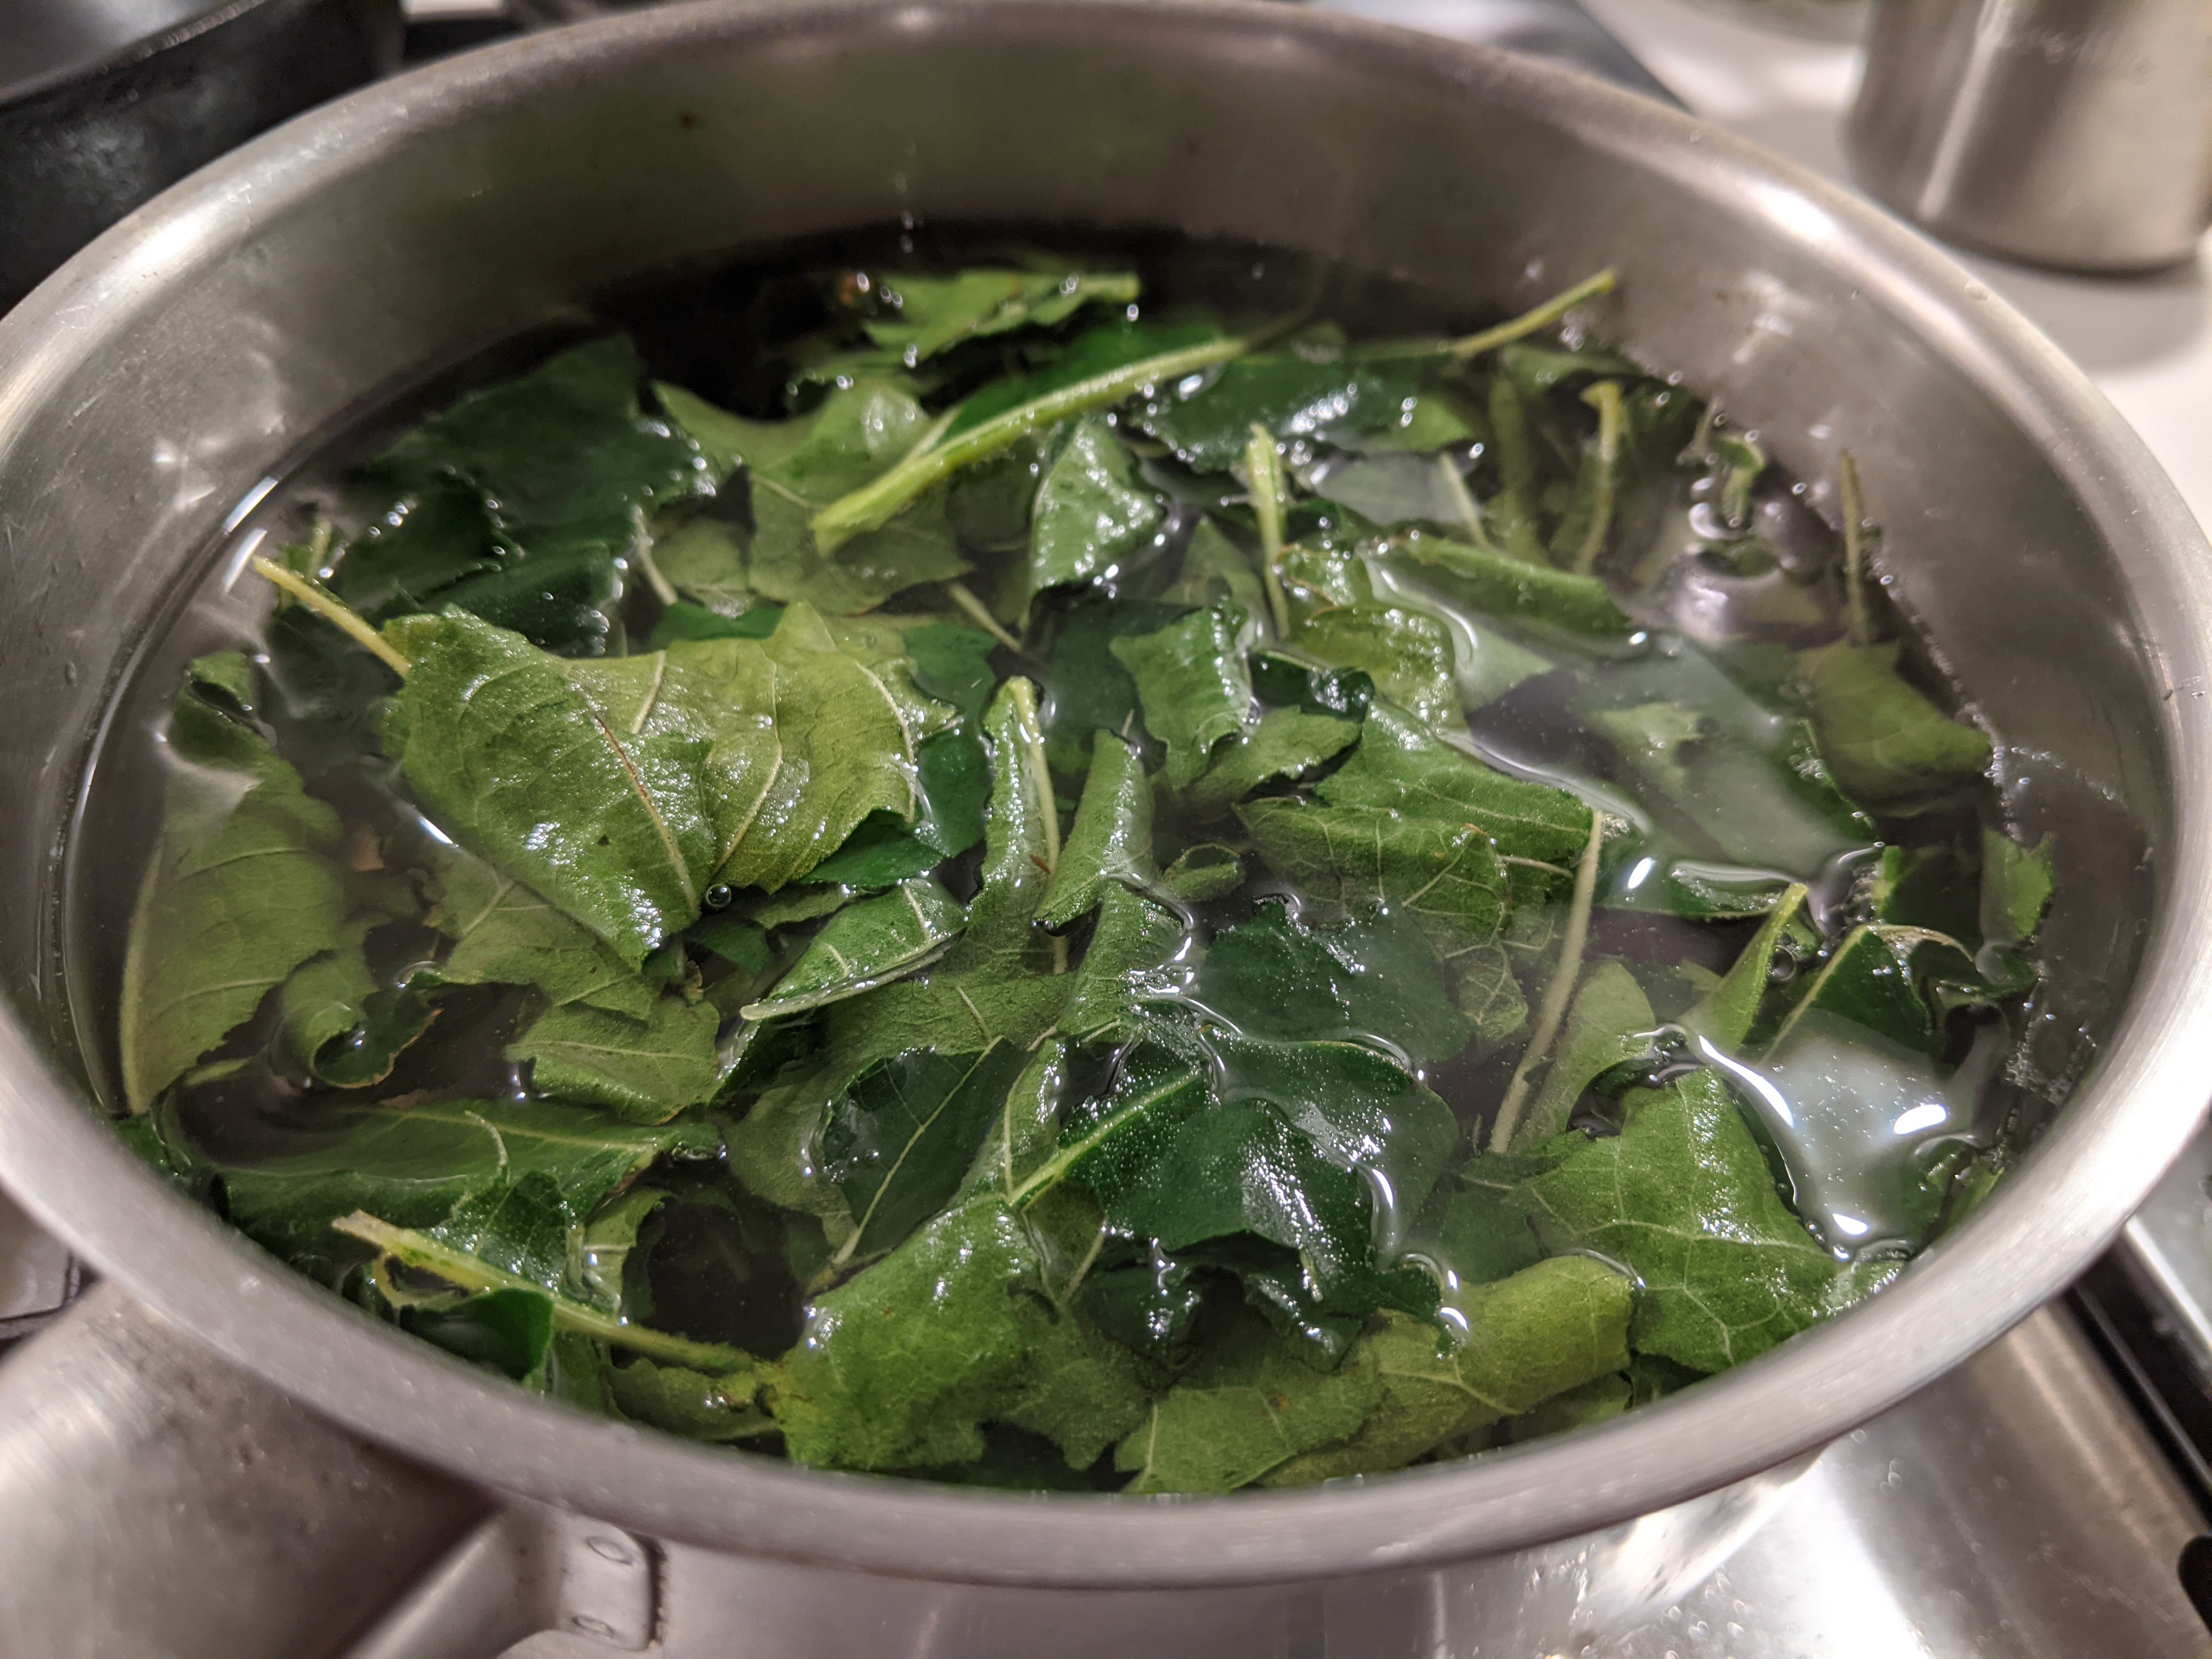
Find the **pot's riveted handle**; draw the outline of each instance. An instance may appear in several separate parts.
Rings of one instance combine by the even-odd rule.
[[[428,1573],[477,1526],[491,1506],[487,1495],[362,1441],[207,1351],[112,1285],[100,1285],[0,1364],[0,1619],[6,1652],[45,1659],[322,1659],[342,1652]],[[477,1651],[453,1650],[455,1659],[489,1659],[506,1644]]]

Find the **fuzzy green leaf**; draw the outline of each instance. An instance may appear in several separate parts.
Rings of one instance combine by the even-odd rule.
[[[911,363],[924,361],[964,340],[1062,322],[1089,303],[1123,305],[1137,299],[1142,285],[1134,273],[1030,270],[1015,269],[972,268],[944,276],[910,273],[886,273],[873,279],[878,297],[889,307],[888,313],[866,319],[863,325],[872,342]]]
[[[1820,1319],[1839,1267],[1778,1196],[1765,1159],[1724,1081],[1705,1070],[1661,1091],[1632,1093],[1622,1133],[1573,1144],[1553,1169],[1526,1180],[1510,1195],[1532,1217],[1542,1242],[1553,1251],[1589,1250],[1632,1269],[1644,1286],[1632,1334],[1634,1347],[1710,1373],[1748,1360]]]
[[[1046,927],[1060,929],[1097,907],[1112,883],[1146,885],[1158,878],[1152,866],[1152,791],[1136,752],[1117,738],[1102,732],[1095,741],[1092,761],[1075,821],[1037,915]]]
[[[1545,1075],[1542,1089],[1514,1133],[1512,1151],[1526,1150],[1565,1131],[1576,1103],[1592,1082],[1613,1067],[1651,1053],[1656,1023],[1648,1000],[1626,966],[1615,960],[1605,960],[1591,969],[1577,989],[1559,1047]]]
[[[922,878],[905,882],[889,893],[850,905],[836,913],[769,994],[741,1010],[745,1019],[762,1020],[798,1012],[853,996],[927,964],[947,948],[965,926],[964,913],[935,881]]]
[[[550,1006],[580,1002],[640,1020],[648,1018],[659,991],[589,930],[526,886],[466,853],[457,853],[441,872],[441,898],[428,917],[429,924],[454,941],[444,962],[416,973],[412,982],[435,985],[511,984],[537,987]]]
[[[1235,602],[1247,616],[1261,617],[1267,611],[1265,591],[1251,557],[1237,546],[1210,517],[1201,517],[1189,537],[1176,580],[1164,597],[1194,607],[1205,607],[1224,599]]]
[[[2003,945],[2021,945],[2033,937],[2055,888],[2051,837],[2047,836],[2033,848],[2026,848],[2008,836],[1985,829],[1982,836],[1982,871],[1979,914],[1981,933],[1985,942]]]
[[[1589,836],[1590,808],[1565,791],[1505,775],[1447,744],[1403,711],[1380,702],[1370,710],[1358,744],[1342,766],[1319,786],[1320,799],[1332,806],[1376,808],[1480,827],[1504,855],[1565,864],[1578,857]]]
[[[774,1413],[793,1461],[830,1468],[897,1469],[963,1463],[984,1451],[981,1422],[1024,1417],[1060,1432],[1076,1454],[1119,1437],[1141,1419],[1147,1402],[1124,1357],[1090,1346],[1072,1316],[1058,1315],[1041,1294],[1036,1252],[1020,1221],[995,1197],[973,1199],[931,1221],[897,1250],[813,1303],[805,1336],[786,1360],[774,1386]],[[1067,1375],[1085,1360],[1097,1369],[1085,1380]]]
[[[1102,416],[1092,415],[1076,420],[1048,455],[1036,495],[1026,570],[1026,592],[1031,596],[1057,586],[1089,583],[1125,566],[1135,553],[1155,537],[1165,522],[1165,509],[1157,494],[1136,483],[1133,462],[1114,430]]]
[[[1387,433],[1404,426],[1408,405],[1422,390],[1420,372],[1408,364],[1313,361],[1292,353],[1252,355],[1233,361],[1188,398],[1166,389],[1134,417],[1139,428],[1168,444],[1186,464],[1201,471],[1222,471],[1243,458],[1255,422],[1281,439],[1341,433]]]
[[[1037,965],[1043,942],[1033,926],[1053,877],[1049,825],[1055,811],[1034,687],[1018,678],[1003,684],[986,718],[992,744],[993,782],[980,890],[969,904],[966,934],[947,958],[946,968],[956,972],[981,969],[1000,975]]]
[[[1477,612],[1547,624],[1570,632],[1610,637],[1630,633],[1636,624],[1619,608],[1602,580],[1504,554],[1486,552],[1450,538],[1415,533],[1396,538],[1384,556],[1388,562]]]
[[[1433,1324],[1389,1314],[1354,1349],[1345,1367],[1373,1375],[1382,1398],[1358,1431],[1343,1442],[1288,1461],[1270,1470],[1263,1484],[1279,1486],[1401,1468],[1434,1447],[1528,1410],[1546,1399],[1625,1368],[1633,1292],[1627,1279],[1588,1257],[1565,1257],[1535,1264],[1504,1280],[1468,1291],[1461,1307],[1468,1327],[1457,1346],[1446,1352]]]
[[[722,1077],[714,1042],[720,1016],[710,1003],[689,1001],[678,994],[664,994],[654,1001],[642,1021],[581,1001],[548,1008],[510,1043],[506,1054],[512,1060],[531,1062],[532,1085],[542,1095],[604,1106],[635,1122],[663,1123],[687,1107],[712,1100]]]
[[[1310,714],[1296,708],[1273,708],[1264,714],[1258,725],[1217,753],[1208,771],[1190,786],[1185,797],[1192,810],[1205,817],[1217,817],[1261,786],[1280,780],[1297,778],[1335,757],[1359,737],[1358,724],[1331,715]]]
[[[362,489],[364,520],[373,526],[347,549],[334,580],[338,595],[372,620],[455,605],[549,647],[583,654],[605,650],[619,586],[617,564],[640,539],[642,520],[665,505],[702,493],[711,483],[698,444],[641,413],[636,398],[643,366],[631,344],[617,337],[574,348],[524,376],[471,393],[401,438],[368,467]]]
[[[1180,787],[1194,781],[1206,768],[1217,744],[1242,732],[1253,700],[1249,672],[1238,639],[1245,618],[1231,603],[1223,600],[1150,635],[1114,640],[1111,649],[1135,682],[1148,728],[1168,746],[1165,775],[1170,786]]]

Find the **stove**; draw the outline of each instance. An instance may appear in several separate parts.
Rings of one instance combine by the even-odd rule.
[[[1637,1628],[1607,1631],[1571,1650],[1582,1659],[2212,1659],[2212,1135],[2200,1139],[2082,1284],[1947,1378],[1826,1449],[1776,1498],[1765,1521],[1711,1576]],[[97,1481],[46,1492],[0,1491],[0,1552],[25,1595],[9,1653],[198,1659],[599,1659],[617,1652],[678,1659],[775,1659],[774,1621],[741,1631],[697,1611],[743,1604],[744,1565],[525,1504],[490,1510],[485,1497],[358,1442],[213,1358],[181,1364],[150,1316],[90,1276],[0,1194],[0,1469],[6,1469],[10,1401],[50,1394],[58,1375],[82,1410],[71,1431],[135,1471],[134,1491],[162,1495],[174,1559],[203,1563],[204,1601],[189,1628],[155,1625],[98,1553],[72,1544],[100,1534]],[[1762,33],[1671,0],[1316,0],[1349,12],[1553,56],[1687,107],[1834,178],[1845,176],[1837,132],[1856,72],[1853,49]],[[1974,270],[2079,358],[2170,469],[2198,514],[2212,522],[2212,290],[2202,265],[2132,282],[2059,277],[1976,259]],[[571,0],[409,0],[408,57],[417,61],[600,4]],[[1336,1653],[1330,1607],[1300,1608],[1279,1638],[1286,1659]],[[912,1651],[957,1654],[927,1635]]]

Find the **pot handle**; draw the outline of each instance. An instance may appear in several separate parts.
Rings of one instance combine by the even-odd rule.
[[[339,1654],[476,1528],[491,1505],[485,1494],[357,1438],[201,1346],[112,1285],[100,1285],[0,1364],[0,1561],[6,1562],[10,1651],[70,1659],[297,1659]],[[490,1659],[517,1638],[486,1648],[441,1650],[455,1659]]]

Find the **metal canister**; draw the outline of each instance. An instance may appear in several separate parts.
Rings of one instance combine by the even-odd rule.
[[[1863,185],[1884,203],[1949,240],[2033,263],[2108,273],[2172,264],[2193,253],[2212,208],[2212,4],[2206,0],[1882,0],[1872,33],[1864,79],[1846,128],[1846,144]]]

